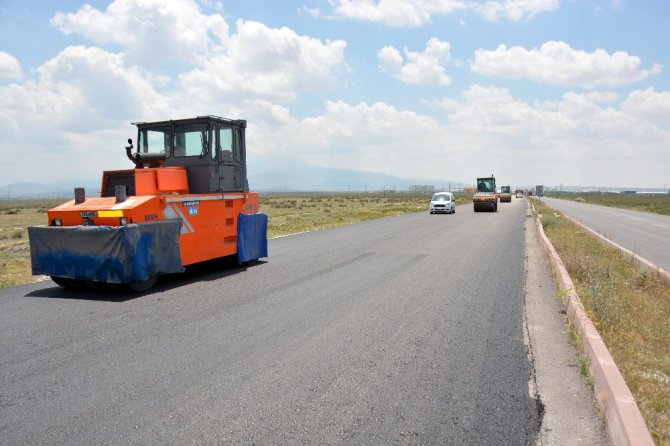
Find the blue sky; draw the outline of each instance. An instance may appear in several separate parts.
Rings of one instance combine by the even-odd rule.
[[[174,0],[59,1],[55,2],[0,0],[0,185],[20,181],[50,182],[68,178],[97,178],[102,170],[129,167],[122,148],[126,139],[135,133],[129,122],[170,119],[208,114],[247,119],[249,160],[263,160],[263,166],[250,164],[250,170],[267,171],[292,159],[324,166],[373,171],[414,178],[443,178],[466,183],[483,174],[494,172],[505,184],[658,187],[670,184],[670,26],[670,1],[455,0],[394,0],[252,1]]]

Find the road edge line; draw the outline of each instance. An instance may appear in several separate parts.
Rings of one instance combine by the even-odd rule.
[[[559,290],[567,292],[567,314],[582,340],[584,351],[590,359],[589,369],[593,377],[594,385],[594,392],[600,408],[604,414],[609,438],[613,445],[646,445],[653,446],[654,442],[632,394],[618,368],[593,323],[587,315],[570,277],[560,257],[544,231],[540,218],[538,217],[536,222],[550,259],[551,263],[555,269]]]
[[[670,285],[670,272],[666,271],[657,265],[642,257],[630,250],[622,246],[592,229],[570,217],[563,213],[562,215],[583,229],[598,237],[598,240],[617,249],[624,255],[633,260],[634,263],[638,268],[648,272],[657,273],[661,279],[665,281],[667,285]]]

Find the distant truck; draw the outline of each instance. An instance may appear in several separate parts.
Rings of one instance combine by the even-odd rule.
[[[495,212],[497,211],[498,196],[496,192],[496,186],[495,177],[491,176],[492,177],[485,177],[477,178],[477,190],[473,198],[474,212],[486,211]]]
[[[541,197],[543,196],[543,185],[536,185],[536,188],[535,192],[536,196]]]
[[[511,188],[508,184],[507,186],[501,186],[500,200],[501,204],[503,202],[511,202]]]

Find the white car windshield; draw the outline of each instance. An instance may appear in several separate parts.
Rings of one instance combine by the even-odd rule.
[[[437,194],[433,196],[432,201],[450,201],[450,197],[448,195],[444,194]]]

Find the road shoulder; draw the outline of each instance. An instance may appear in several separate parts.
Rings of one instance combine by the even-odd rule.
[[[525,223],[526,261],[525,294],[525,316],[534,370],[534,383],[531,384],[544,406],[544,412],[540,434],[537,443],[543,445],[576,444],[607,445],[608,442],[602,419],[598,414],[597,406],[592,390],[580,373],[575,347],[570,343],[567,318],[564,309],[557,296],[557,289],[553,280],[550,266],[536,226],[532,218],[527,218]]]

